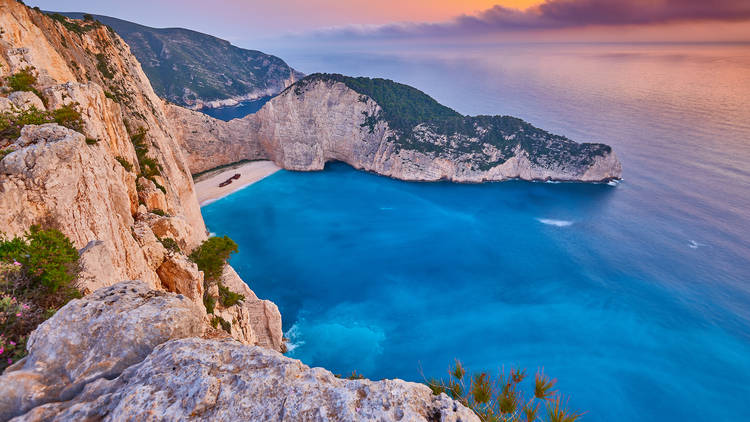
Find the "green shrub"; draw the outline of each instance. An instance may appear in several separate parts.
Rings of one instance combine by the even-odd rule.
[[[69,105],[65,105],[58,109],[50,112],[46,111],[42,111],[33,106],[26,110],[22,110],[14,112],[6,112],[0,113],[0,139],[14,139],[20,136],[21,130],[25,125],[39,125],[53,122],[78,132],[83,132],[83,122],[80,113],[75,109],[76,103]]]
[[[120,156],[115,157],[115,159],[129,172],[133,170],[133,167],[131,163],[130,163],[124,158]]]
[[[24,91],[37,92],[33,85],[36,84],[37,79],[32,72],[32,68],[28,67],[12,75],[7,78],[7,82],[12,91]]]
[[[15,139],[19,137],[23,127],[27,125],[39,125],[52,122],[54,121],[48,112],[42,111],[33,106],[28,109],[17,112],[6,112],[0,113],[0,139]]]
[[[151,209],[151,213],[161,216],[165,216],[167,214],[162,210],[157,208],[152,210]]]
[[[37,226],[32,226],[24,236],[8,239],[0,234],[0,372],[26,354],[25,343],[30,333],[42,322],[51,316],[57,310],[73,298],[80,297],[80,293],[73,287],[72,282],[78,271],[78,253],[68,238],[55,229],[42,230]]]
[[[226,308],[234,305],[245,299],[245,296],[241,294],[233,292],[228,288],[221,283],[218,283],[219,296],[219,300],[222,306]]]
[[[79,132],[83,132],[83,122],[80,114],[75,107],[78,104],[68,104],[70,105],[65,105],[53,111],[52,114],[54,121],[60,125]]]
[[[11,149],[0,149],[0,161],[2,161],[5,157],[6,156],[12,152],[14,151]]]
[[[227,236],[222,237],[211,237],[205,241],[190,254],[190,259],[198,265],[199,270],[203,271],[206,281],[216,281],[220,279],[224,266],[232,253],[238,252],[238,245]]]
[[[86,143],[89,145],[94,145],[98,144],[98,140],[96,139],[90,138],[86,138]]]
[[[544,420],[539,414],[540,404],[547,408],[547,422],[574,422],[581,418],[582,414],[569,411],[562,402],[562,398],[557,391],[553,390],[556,380],[551,380],[540,371],[536,375],[534,381],[534,394],[526,401],[521,385],[527,376],[525,370],[512,370],[506,375],[503,370],[495,379],[488,372],[481,372],[468,376],[461,363],[457,360],[455,365],[449,371],[449,376],[447,381],[433,379],[426,382],[435,396],[444,393],[471,409],[484,422],[519,422],[523,420],[531,422]]]
[[[212,296],[206,291],[205,293],[204,291],[203,302],[205,307],[208,314],[213,314],[214,312],[217,299],[216,298]]]
[[[77,250],[66,236],[56,229],[43,230],[38,226],[32,226],[29,231],[25,234],[26,244],[23,249],[25,253],[21,253],[17,248],[12,258],[22,264],[31,277],[53,292],[57,291],[61,287],[67,286],[75,277],[78,270],[76,266],[79,256]],[[10,243],[18,244],[15,239]],[[12,257],[9,253],[8,258]]]
[[[96,27],[95,25],[91,25],[87,22],[73,20],[66,17],[58,13],[47,14],[49,17],[56,21],[60,23],[68,30],[74,33],[81,35],[92,29]]]
[[[354,369],[350,375],[346,377],[346,379],[353,380],[363,379],[365,378],[363,374],[359,373],[355,370]]]
[[[157,182],[156,177],[161,175],[161,167],[157,161],[153,158],[148,156],[149,148],[146,138],[147,130],[143,128],[139,128],[130,138],[135,150],[140,169],[140,175],[152,181],[158,189],[159,189],[165,194],[167,193],[166,188]]]
[[[213,328],[217,328],[219,324],[223,330],[231,334],[231,323],[223,319],[222,317],[218,316],[214,316],[211,320],[211,324]]]
[[[165,248],[169,251],[178,253],[182,251],[181,250],[178,243],[172,238],[159,238],[159,240]]]
[[[166,188],[154,180],[152,178],[152,181],[157,189],[161,190],[165,195],[166,193]]]
[[[102,75],[103,76],[108,79],[112,79],[115,76],[108,62],[107,57],[104,53],[99,53],[95,56],[97,60],[97,68]]]

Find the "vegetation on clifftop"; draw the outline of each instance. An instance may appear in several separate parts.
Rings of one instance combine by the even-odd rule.
[[[211,237],[204,242],[189,255],[190,259],[197,264],[199,270],[203,271],[204,275],[204,296],[203,301],[208,313],[213,315],[217,300],[222,306],[226,308],[237,304],[245,299],[244,295],[232,291],[221,282],[221,277],[228,260],[231,254],[238,252],[238,246],[233,240],[226,236],[221,237]],[[213,285],[217,286],[218,294],[218,298],[210,294],[209,291]],[[227,332],[228,330],[222,322],[222,326]]]
[[[30,333],[41,323],[50,317],[60,308],[73,298],[81,297],[78,291],[72,284],[78,272],[78,252],[68,238],[56,229],[43,229],[38,226],[32,226],[24,236],[9,239],[0,233],[0,372],[26,355],[26,342]]]
[[[377,115],[366,115],[363,125],[373,132],[378,122],[384,121],[395,134],[393,139],[396,149],[414,150],[436,156],[465,156],[473,162],[475,169],[486,170],[503,163],[520,149],[527,152],[532,162],[543,166],[590,166],[595,157],[610,153],[612,148],[603,144],[577,143],[565,137],[552,134],[515,117],[507,116],[465,116],[441,104],[418,89],[386,79],[358,77],[350,77],[338,74],[317,73],[306,77],[291,87],[296,95],[301,95],[310,84],[320,81],[331,83],[339,82],[363,96],[360,100],[365,102],[367,97],[373,99],[383,110]]]
[[[480,372],[469,375],[459,360],[449,371],[449,376],[447,380],[430,379],[427,384],[436,395],[444,393],[456,400],[476,413],[482,422],[574,422],[580,419],[583,414],[568,410],[563,398],[554,388],[556,380],[548,378],[542,371],[537,372],[533,381],[533,393],[527,398],[522,389],[522,385],[527,377],[526,370],[512,369],[508,375],[503,371],[494,378],[489,372]]]

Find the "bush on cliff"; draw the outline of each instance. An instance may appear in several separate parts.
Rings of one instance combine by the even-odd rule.
[[[71,285],[78,272],[78,253],[68,238],[56,229],[43,229],[33,225],[24,236],[8,239],[0,234],[0,372],[26,354],[25,344],[29,334],[42,322],[73,298],[80,297],[80,293]]]
[[[211,237],[193,251],[190,255],[190,259],[197,264],[198,268],[204,273],[204,296],[203,301],[208,313],[213,314],[216,303],[218,299],[208,293],[211,286],[217,284],[219,294],[218,301],[224,308],[233,306],[245,299],[244,295],[232,291],[220,282],[220,279],[227,261],[232,253],[238,252],[238,246],[233,240],[226,236],[223,237]]]
[[[219,283],[218,285],[219,295],[219,300],[222,306],[227,307],[235,305],[241,301],[245,300],[245,296],[241,294],[233,292],[223,284]]]
[[[32,72],[32,68],[28,67],[6,78],[9,88],[13,91],[24,91],[37,92],[33,85],[36,84],[37,80],[36,76]]]
[[[0,139],[12,139],[14,140],[20,136],[21,130],[25,125],[39,125],[49,123],[56,123],[60,125],[79,132],[83,132],[84,126],[81,115],[76,109],[76,104],[69,104],[52,111],[42,111],[33,106],[26,110],[18,110],[14,112],[6,112],[0,113]]]
[[[527,377],[526,370],[511,369],[508,375],[503,371],[494,377],[487,372],[474,373],[470,377],[458,359],[452,369],[450,367],[448,381],[433,379],[426,382],[435,395],[444,393],[474,411],[482,422],[518,422],[523,421],[574,422],[580,419],[582,414],[569,411],[561,396],[554,388],[556,380],[551,380],[540,371],[535,376],[533,383],[533,392],[527,401],[521,385]],[[540,406],[546,411],[546,420],[540,413]]]
[[[231,239],[227,236],[221,237],[211,237],[204,242],[190,254],[190,259],[198,265],[199,270],[203,271],[205,279],[211,281],[218,281],[223,271],[224,266],[232,253],[238,252],[238,245]]]

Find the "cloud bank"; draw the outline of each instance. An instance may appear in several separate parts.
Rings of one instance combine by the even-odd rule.
[[[680,22],[702,22],[713,21],[738,22],[750,20],[750,0],[547,0],[546,2],[523,11],[504,7],[497,5],[476,15],[462,15],[450,21],[433,23],[396,23],[373,26],[355,26],[335,27],[317,31],[315,35],[326,38],[372,38],[389,39],[423,37],[452,37],[473,36],[516,31],[580,28],[590,26],[643,25],[653,25]]]

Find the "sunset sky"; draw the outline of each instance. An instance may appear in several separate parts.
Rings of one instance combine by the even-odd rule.
[[[402,41],[407,40],[560,41],[750,41],[750,0],[744,0],[388,0],[287,0],[283,2],[247,0],[130,0],[126,1],[90,0],[28,0],[27,4],[49,10],[87,12],[112,16],[155,27],[181,26],[222,37],[244,47],[251,47],[274,40],[281,42],[292,40],[297,43],[320,42]]]

